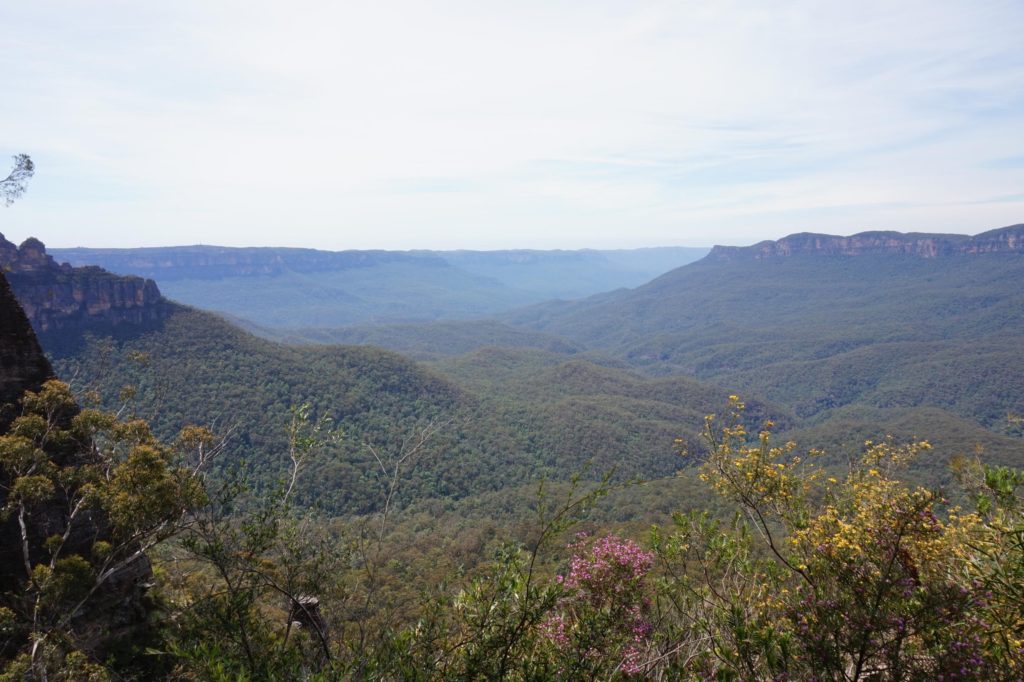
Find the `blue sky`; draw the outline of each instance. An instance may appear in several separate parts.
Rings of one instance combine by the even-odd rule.
[[[0,104],[0,160],[24,151],[37,161],[38,172],[24,198],[0,213],[0,231],[15,242],[33,234],[52,246],[145,246],[175,244],[282,245],[327,248],[555,248],[743,244],[800,231],[847,233],[871,229],[972,233],[1024,221],[1024,3],[938,0],[646,2],[642,0],[336,2],[36,0],[0,8],[0,45],[5,56]]]

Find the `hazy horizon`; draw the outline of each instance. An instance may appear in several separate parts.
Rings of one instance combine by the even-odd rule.
[[[597,247],[587,246],[556,248],[542,248],[527,246],[517,246],[486,248],[466,248],[462,247],[442,248],[381,248],[377,247],[345,248],[324,248],[285,243],[278,244],[251,243],[247,244],[199,243],[168,243],[133,246],[99,246],[81,243],[71,244],[52,243],[40,235],[32,233],[18,236],[0,231],[0,236],[15,244],[20,244],[30,237],[42,241],[48,250],[70,250],[75,249],[108,250],[162,249],[175,248],[213,248],[236,249],[285,249],[331,251],[346,251],[350,250],[371,251],[443,251],[447,252],[458,251],[488,252],[507,251],[630,251],[650,249],[711,249],[716,244],[659,244],[630,247]],[[744,244],[734,244],[739,247]]]
[[[75,249],[108,250],[162,249],[181,248],[266,249],[283,249],[333,251],[397,251],[401,252],[434,251],[452,252],[457,251],[484,252],[513,251],[627,251],[663,249],[710,249],[716,246],[751,246],[761,241],[773,241],[796,235],[800,233],[790,233],[746,243],[658,244],[627,247],[596,247],[590,246],[545,248],[529,246],[515,246],[488,248],[468,248],[464,247],[438,248],[380,248],[376,247],[348,248],[324,248],[292,244],[261,244],[170,243],[134,246],[99,246],[87,244],[63,244],[51,243],[37,234],[27,234],[19,239],[0,231],[0,236],[15,244],[20,244],[30,237],[41,240],[48,250],[71,250]],[[958,231],[933,231],[928,234],[971,235],[1014,226],[1022,223],[1018,222],[979,230],[972,232]],[[908,234],[926,234],[918,231],[888,230],[859,230],[861,231],[834,235],[848,237],[860,233],[893,231]]]
[[[752,246],[758,242],[738,243],[676,244],[659,244],[629,247],[597,247],[587,246],[556,248],[543,248],[527,246],[516,246],[489,248],[466,248],[462,247],[442,248],[378,248],[374,247],[356,248],[322,248],[292,244],[255,244],[172,243],[137,246],[96,246],[85,244],[66,245],[62,244],[52,244],[36,234],[30,234],[16,239],[0,231],[0,236],[17,245],[30,237],[41,240],[48,250],[71,250],[75,249],[106,250],[166,249],[181,248],[248,249],[284,249],[330,251],[389,251],[406,252],[427,251],[450,252],[462,251],[473,252],[526,251],[628,251],[666,249],[710,249],[716,246]],[[1020,222],[971,232],[935,231],[930,234],[944,235],[973,235],[992,230],[1015,226]],[[791,233],[766,239],[770,241],[782,239],[800,233]],[[862,230],[861,232],[883,232],[892,230]],[[894,230],[907,234],[922,233]],[[858,233],[835,235],[848,237]]]

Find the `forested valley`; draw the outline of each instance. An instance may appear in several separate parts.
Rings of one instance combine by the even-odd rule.
[[[330,295],[299,302],[292,318],[271,328],[247,313],[246,281],[297,296],[295,272],[208,273],[237,305],[227,317],[165,299],[150,280],[56,263],[37,239],[17,247],[0,239],[4,308],[0,475],[4,541],[0,610],[0,679],[334,680],[343,679],[1024,680],[1024,366],[1023,225],[973,236],[866,233],[847,238],[800,234],[742,249],[717,247],[702,259],[627,288],[561,300],[446,317],[442,305],[426,305],[430,319],[409,320],[406,307],[372,320],[361,312],[343,325],[310,325]],[[518,276],[505,257],[501,276],[457,275],[467,302],[541,278],[536,253]],[[460,268],[482,267],[479,255],[449,252]],[[443,302],[451,285],[420,294]]]

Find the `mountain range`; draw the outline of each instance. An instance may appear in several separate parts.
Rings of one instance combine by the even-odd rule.
[[[561,480],[590,465],[591,476],[615,466],[620,476],[665,477],[683,465],[672,442],[679,434],[697,443],[703,415],[720,409],[731,391],[748,398],[752,426],[769,415],[788,436],[828,447],[837,466],[869,437],[930,437],[938,447],[914,475],[939,485],[948,480],[947,459],[982,448],[993,462],[1021,463],[1021,435],[1010,418],[1024,412],[1024,371],[1018,359],[1024,340],[1022,225],[971,236],[866,233],[849,237],[801,234],[744,248],[716,247],[702,260],[679,267],[634,288],[609,291],[575,301],[552,301],[504,312],[496,318],[295,329],[261,329],[278,341],[257,338],[226,319],[165,300],[153,281],[56,263],[35,239],[6,254],[9,278],[60,372],[110,397],[127,384],[135,387],[135,407],[166,434],[189,422],[215,423],[233,435],[233,461],[246,460],[256,476],[270,481],[281,471],[289,407],[306,402],[341,425],[347,435],[344,445],[317,466],[315,481],[301,499],[337,513],[372,511],[380,496],[369,445],[393,449],[426,423],[446,425],[402,490],[406,500],[463,499],[519,487],[542,476]],[[204,281],[226,285],[283,275],[247,270],[247,274],[219,274]],[[376,270],[418,259],[402,253],[365,267]],[[425,363],[365,345],[389,346]],[[455,266],[424,256],[439,272]],[[135,291],[135,297],[114,297],[114,291]]]
[[[463,319],[487,316],[543,300],[579,298],[613,288],[637,286],[660,274],[704,256],[708,249],[677,247],[625,250],[532,251],[321,251],[310,249],[189,246],[130,249],[52,249],[52,256],[78,266],[95,265],[120,274],[156,279],[167,295],[183,303],[217,311],[266,329],[331,328],[361,324],[401,323],[416,320]]]

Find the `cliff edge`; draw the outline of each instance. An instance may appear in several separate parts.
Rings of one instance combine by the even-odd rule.
[[[989,253],[1024,253],[1024,223],[974,235],[909,233],[883,231],[865,232],[847,236],[807,233],[794,234],[775,241],[769,240],[747,247],[715,246],[706,258],[724,260],[761,260],[802,255],[846,256],[881,255],[902,255],[922,258]]]
[[[47,254],[44,243],[32,237],[17,247],[0,235],[0,271],[5,274],[16,297],[35,331],[40,334],[71,328],[109,329],[124,324],[138,324],[160,320],[167,315],[167,306],[155,282],[140,277],[115,275],[97,267],[73,267],[67,263],[59,264]]]

